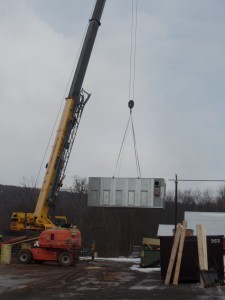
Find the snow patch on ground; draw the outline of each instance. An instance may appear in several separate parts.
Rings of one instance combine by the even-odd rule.
[[[140,272],[149,273],[157,271],[160,271],[160,268],[141,268],[141,267],[137,265],[134,265],[130,267],[131,270]]]
[[[156,268],[141,268],[140,266],[140,262],[141,262],[140,258],[121,257],[115,258],[104,258],[98,257],[100,258],[95,258],[95,261],[107,261],[124,262],[131,262],[136,263],[130,267],[131,270],[140,272],[149,273],[157,271],[160,271],[160,267]]]
[[[140,263],[140,258],[132,258],[126,257],[110,258],[103,258],[99,257],[94,259],[95,261],[99,260],[104,261],[109,261],[124,262],[133,262]]]

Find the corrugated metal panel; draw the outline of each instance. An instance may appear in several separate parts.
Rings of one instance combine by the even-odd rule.
[[[98,177],[90,177],[89,180],[88,205],[91,206],[121,207],[132,207],[155,208],[164,208],[166,187],[165,179],[159,178],[154,179],[152,178],[120,178]]]

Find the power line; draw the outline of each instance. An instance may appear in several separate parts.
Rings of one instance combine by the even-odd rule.
[[[168,181],[175,181],[173,182],[178,181],[182,181],[197,182],[225,182],[225,179],[168,179]]]

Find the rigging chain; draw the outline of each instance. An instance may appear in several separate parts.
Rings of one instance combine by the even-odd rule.
[[[130,109],[130,113],[126,127],[122,142],[117,160],[116,165],[113,176],[114,179],[117,170],[118,168],[118,177],[119,177],[122,161],[123,154],[124,150],[124,147],[126,139],[129,126],[130,122],[131,122],[132,129],[132,133],[134,149],[136,162],[137,174],[138,178],[141,178],[141,171],[139,159],[138,155],[136,139],[135,134],[134,125],[132,115],[132,109],[134,106],[134,102],[135,101],[131,100],[128,102],[128,106]]]

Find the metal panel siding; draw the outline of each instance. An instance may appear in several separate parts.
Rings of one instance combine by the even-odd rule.
[[[90,177],[89,180],[88,205],[91,206],[118,207],[132,207],[155,208],[164,208],[165,196],[166,185],[164,179],[160,178],[155,179],[151,178],[128,178]]]
[[[135,190],[129,190],[128,193],[128,206],[134,206],[135,204]]]

